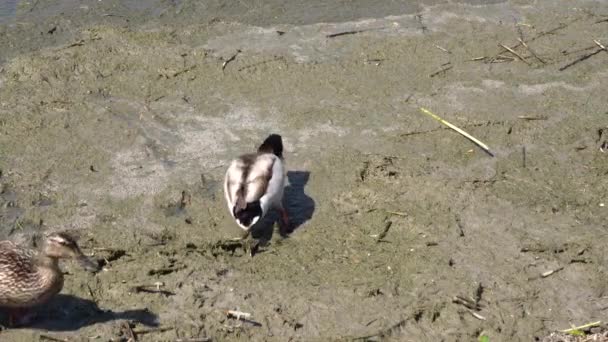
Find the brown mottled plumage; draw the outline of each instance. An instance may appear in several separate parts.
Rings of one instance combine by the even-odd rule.
[[[75,241],[65,233],[52,233],[45,238],[42,248],[38,251],[20,247],[9,241],[0,241],[0,307],[15,309],[29,308],[46,302],[52,297],[61,291],[64,281],[63,274],[58,264],[58,260],[64,258],[75,258],[86,270],[96,271],[99,266],[83,255]]]

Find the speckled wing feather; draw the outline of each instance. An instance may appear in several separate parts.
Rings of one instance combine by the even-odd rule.
[[[36,252],[32,250],[20,247],[9,241],[2,241],[0,244],[0,306],[12,306],[21,302],[28,300],[30,291],[29,284],[33,283],[37,277],[35,266],[33,262]]]

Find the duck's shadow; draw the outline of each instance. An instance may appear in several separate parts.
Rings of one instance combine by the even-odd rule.
[[[79,298],[71,295],[59,294],[49,302],[43,306],[32,309],[31,312],[33,316],[30,322],[16,328],[37,329],[51,331],[74,331],[86,326],[117,320],[127,320],[142,324],[149,326],[158,326],[158,316],[145,309],[128,310],[120,312],[116,312],[99,308],[97,304],[91,300]],[[8,320],[7,315],[2,315],[1,320],[5,324]]]
[[[315,210],[315,201],[305,193],[305,187],[309,180],[310,176],[310,172],[306,171],[287,171],[288,184],[284,190],[284,194],[283,205],[289,216],[290,226],[288,230],[284,231],[284,236],[287,236],[300,227],[306,222],[311,219]],[[269,240],[272,238],[274,223],[279,221],[279,215],[276,211],[272,211],[256,226],[252,232],[253,237]]]

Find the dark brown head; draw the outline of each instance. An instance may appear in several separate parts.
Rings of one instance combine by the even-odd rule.
[[[275,155],[280,158],[283,158],[283,148],[282,137],[277,134],[270,134],[258,148],[258,153],[271,153]]]
[[[56,259],[75,259],[86,271],[94,272],[99,270],[98,264],[94,262],[84,255],[73,238],[65,233],[54,232],[46,236],[42,250],[42,252],[45,256]]]

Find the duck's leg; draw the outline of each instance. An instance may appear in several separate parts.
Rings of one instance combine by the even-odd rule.
[[[240,239],[236,239],[242,241],[242,246],[245,253],[249,253],[252,257],[253,255],[257,249],[257,244],[254,244],[251,237],[250,236],[250,231],[246,229],[241,235]]]
[[[290,225],[290,221],[287,212],[284,208],[283,206],[280,206],[277,208],[281,216],[280,221],[281,219],[281,223],[279,226],[280,230],[280,234],[284,236],[292,232],[293,230],[291,226]]]
[[[30,322],[33,317],[32,313],[28,312],[28,310],[23,308],[14,308],[9,311],[9,326],[12,327],[26,325]]]

